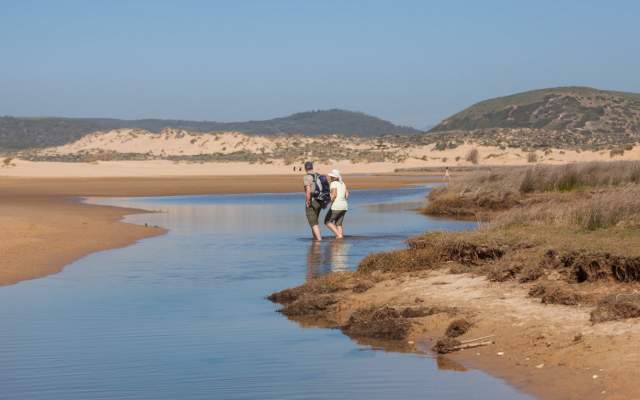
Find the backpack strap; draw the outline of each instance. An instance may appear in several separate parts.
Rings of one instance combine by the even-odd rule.
[[[312,193],[312,198],[317,198],[322,189],[321,187],[321,183],[319,177],[320,176],[318,173],[314,172],[315,173],[311,173],[307,174],[310,175],[314,184],[314,189]]]

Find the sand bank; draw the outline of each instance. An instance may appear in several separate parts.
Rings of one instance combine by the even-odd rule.
[[[129,161],[102,161],[93,163],[77,162],[48,162],[43,161],[35,162],[16,159],[7,166],[0,166],[0,177],[79,177],[92,178],[115,177],[169,177],[198,176],[202,177],[215,176],[253,176],[276,175],[298,175],[303,172],[293,172],[293,166],[278,162],[270,164],[252,164],[248,162],[210,162],[206,163],[178,162],[165,160]],[[420,162],[394,163],[390,162],[360,163],[354,164],[349,161],[343,161],[327,164],[316,163],[316,170],[325,173],[336,168],[347,174],[393,173],[396,168],[413,168],[422,167],[427,164]]]
[[[147,227],[119,222],[124,215],[144,211],[121,208],[97,206],[75,202],[63,197],[45,196],[4,195],[0,200],[0,255],[0,285],[6,285],[59,272],[65,265],[92,252],[125,246],[143,238],[161,234],[165,231],[156,227]]]

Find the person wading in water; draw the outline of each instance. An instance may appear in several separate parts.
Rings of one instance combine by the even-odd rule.
[[[325,226],[334,233],[337,239],[342,239],[344,236],[343,225],[343,221],[348,208],[348,202],[349,192],[342,178],[340,173],[336,168],[328,174],[330,181],[330,191],[331,205],[330,210],[326,213]]]
[[[304,165],[306,173],[303,179],[305,198],[305,212],[312,234],[314,240],[320,241],[322,238],[319,226],[319,218],[321,210],[327,206],[330,201],[329,189],[329,185],[326,177],[315,172],[312,161],[306,161]]]

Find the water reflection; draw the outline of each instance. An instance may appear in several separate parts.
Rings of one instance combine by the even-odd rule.
[[[348,258],[348,252],[350,245],[346,240],[334,240],[330,243],[329,250],[330,248],[331,271],[334,272],[343,272],[348,270],[348,266],[347,262]]]
[[[322,242],[310,241],[307,256],[307,280],[323,275],[330,272],[344,272],[350,270],[349,259],[349,249],[353,246],[348,237],[343,240],[333,239],[326,240]]]
[[[469,370],[466,367],[460,363],[450,358],[442,356],[437,356],[436,359],[437,365],[439,370],[448,370],[450,371],[465,372]]]

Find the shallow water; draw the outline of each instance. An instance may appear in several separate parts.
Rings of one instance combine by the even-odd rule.
[[[336,330],[303,328],[274,311],[278,308],[263,298],[271,292],[303,282],[306,278],[330,271],[352,269],[369,252],[401,247],[406,236],[428,230],[456,230],[473,228],[471,223],[426,218],[412,211],[425,196],[425,187],[388,191],[354,191],[345,222],[348,239],[341,241],[328,240],[319,244],[310,242],[300,194],[221,195],[103,200],[99,202],[165,211],[127,217],[131,222],[155,224],[171,229],[167,235],[144,240],[127,248],[105,251],[85,257],[54,276],[0,288],[0,398],[14,399],[400,399],[411,398],[444,399],[514,399],[527,398],[502,382],[478,371],[457,372],[442,368],[428,355],[392,353],[357,344]]]

